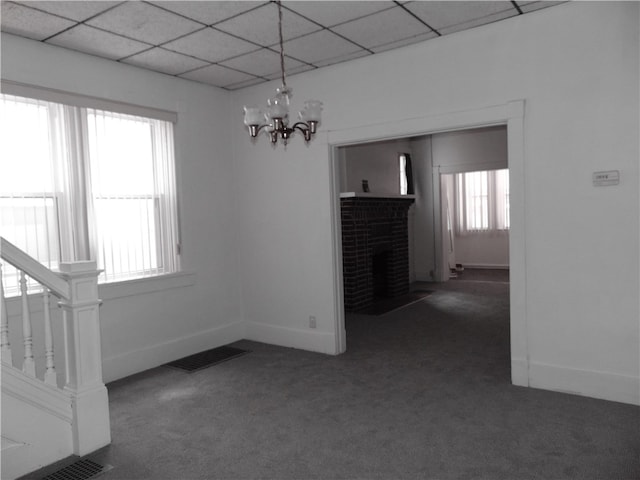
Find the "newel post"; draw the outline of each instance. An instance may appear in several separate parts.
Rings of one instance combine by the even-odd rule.
[[[66,383],[64,389],[70,393],[72,397],[74,454],[85,455],[109,444],[111,440],[108,398],[107,390],[103,382],[102,373],[101,336],[100,330],[98,288],[97,278],[99,274],[94,261],[61,263],[59,269],[61,276],[68,282],[70,289],[70,298],[61,300],[59,304],[63,311],[66,372]]]

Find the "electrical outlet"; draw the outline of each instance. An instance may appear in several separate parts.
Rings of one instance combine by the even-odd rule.
[[[314,316],[310,316],[309,319],[309,328],[315,329],[316,327],[316,317]]]

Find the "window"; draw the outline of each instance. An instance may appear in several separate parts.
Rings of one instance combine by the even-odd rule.
[[[399,187],[400,195],[414,194],[413,185],[413,180],[411,160],[409,153],[402,153],[398,155],[399,165],[399,175],[400,183]]]
[[[84,108],[2,94],[0,100],[2,111],[0,124],[0,234],[50,268],[57,268],[58,262],[93,259],[103,271],[98,280],[104,282],[122,280],[174,272],[178,270],[178,241],[173,146],[173,124],[167,121],[88,108]],[[17,280],[15,270],[5,267],[2,279],[8,294],[17,293]]]
[[[456,205],[456,233],[461,234],[480,232],[500,232],[509,230],[509,177],[507,169],[461,173],[455,175]]]

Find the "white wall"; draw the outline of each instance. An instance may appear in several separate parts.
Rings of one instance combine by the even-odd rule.
[[[102,285],[99,293],[104,300],[101,312],[105,380],[109,381],[209,348],[242,338],[244,334],[241,305],[233,202],[231,128],[226,116],[230,109],[230,95],[222,90],[12,36],[2,33],[2,79],[177,112],[176,148],[180,198],[180,217],[183,250],[182,263],[184,270],[190,274],[162,281],[141,281],[114,286]]]
[[[396,131],[406,120],[502,105],[514,99],[525,99],[524,136],[524,210],[522,247],[525,253],[525,272],[512,295],[524,299],[523,317],[528,363],[524,370],[529,385],[639,404],[638,257],[638,56],[638,3],[619,2],[571,2],[493,24],[290,78],[297,99],[318,98],[325,102],[325,117],[318,137],[308,148],[297,138],[286,148],[271,149],[264,140],[253,145],[240,129],[234,129],[236,192],[240,217],[238,242],[248,336],[257,339],[273,339],[284,345],[328,351],[335,347],[339,297],[333,282],[335,265],[332,229],[333,173],[328,153],[329,140],[347,130],[355,135],[378,123],[379,131]],[[276,84],[255,86],[235,93],[233,111],[240,111],[241,105],[265,102]],[[620,169],[622,180],[617,187],[596,188],[591,185],[592,171]],[[308,315],[318,316],[318,330],[308,329]],[[571,280],[557,274],[559,266],[571,273]]]
[[[481,170],[491,170],[508,168],[507,142],[507,130],[505,126],[497,126],[470,130],[434,134],[432,140],[432,148],[433,164],[444,176],[453,173]],[[469,267],[493,267],[506,268],[509,264],[509,233],[490,235],[482,233],[463,235],[455,235],[455,263],[459,263]]]
[[[408,140],[399,139],[387,141],[344,147],[345,178],[341,180],[343,192],[362,192],[362,179],[368,180],[370,192],[378,194],[400,194],[400,188],[399,153],[411,153],[411,147]]]

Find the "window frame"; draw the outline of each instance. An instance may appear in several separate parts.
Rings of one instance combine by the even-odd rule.
[[[1,94],[19,97],[26,103],[42,101],[60,104],[75,110],[80,118],[79,130],[74,133],[81,136],[84,144],[82,157],[79,162],[83,164],[89,163],[86,122],[89,109],[127,115],[149,120],[149,128],[154,129],[151,120],[158,120],[172,124],[169,131],[171,138],[168,144],[172,187],[171,200],[164,192],[130,196],[152,200],[154,248],[156,265],[150,268],[144,268],[132,276],[126,277],[116,275],[100,278],[100,285],[123,283],[176,275],[181,274],[181,236],[179,203],[177,154],[175,146],[175,124],[177,120],[177,114],[172,112],[64,92],[3,81]],[[59,261],[68,261],[65,257],[65,249],[74,243],[73,238],[66,238],[65,232],[77,227],[72,214],[63,212],[65,202],[73,201],[72,198],[61,198],[70,193],[62,193],[56,185],[53,192],[42,193],[18,192],[10,194],[0,194],[0,198],[8,199],[14,197],[41,199],[52,198],[54,202],[55,230],[57,244],[56,248]],[[85,230],[81,235],[86,235],[88,242],[87,257],[96,259],[97,248],[96,219],[86,219]],[[80,194],[88,198],[92,196],[91,188],[87,186],[88,179],[84,177],[84,191]],[[167,237],[176,241],[163,248],[160,244],[160,239]],[[171,211],[162,221],[158,221],[162,216],[161,211],[168,205]],[[170,264],[166,265],[167,254],[172,257]],[[29,291],[35,293],[38,289],[31,287]],[[79,252],[74,252],[77,259]],[[166,230],[172,232],[167,236]],[[71,195],[78,195],[77,191]],[[166,225],[167,220],[171,225]]]

